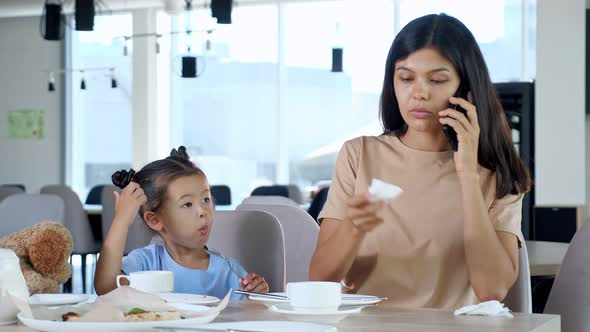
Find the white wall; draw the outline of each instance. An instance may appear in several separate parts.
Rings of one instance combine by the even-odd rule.
[[[586,155],[585,76],[585,0],[563,0],[561,1],[537,1],[537,67],[535,101],[536,115],[535,124],[536,206],[580,206],[586,204]]]
[[[42,70],[61,68],[63,59],[63,42],[49,42],[42,39],[39,32],[39,17],[20,17],[18,18],[0,18],[0,183],[21,183],[26,185],[29,192],[38,192],[43,185],[63,182],[63,125],[64,104],[63,100],[64,82],[63,76],[56,76],[56,91],[50,94],[47,89],[48,75]],[[45,136],[42,140],[8,139],[7,120],[8,112],[21,109],[45,110]]]

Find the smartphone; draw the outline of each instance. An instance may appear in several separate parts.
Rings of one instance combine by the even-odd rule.
[[[458,150],[458,141],[456,131],[450,126],[445,124],[442,129],[445,134],[446,135],[453,150],[456,151]],[[455,97],[460,98],[467,99],[467,94],[469,91],[468,87],[461,84],[458,89],[454,96]],[[466,115],[466,111],[457,105],[449,103],[449,107],[453,109],[457,110]]]

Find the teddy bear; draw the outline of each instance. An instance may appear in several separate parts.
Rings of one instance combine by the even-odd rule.
[[[53,222],[42,222],[22,230],[0,238],[0,247],[10,249],[19,257],[20,266],[31,295],[41,293],[58,293],[59,289],[59,285],[71,278],[72,268],[68,261],[72,251],[73,240],[69,231],[61,224]]]

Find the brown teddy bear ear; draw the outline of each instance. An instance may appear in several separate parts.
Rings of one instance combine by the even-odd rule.
[[[29,242],[29,258],[31,263],[37,271],[46,276],[52,275],[58,273],[63,267],[71,253],[72,249],[72,242],[64,239],[64,233],[53,229],[47,229]]]

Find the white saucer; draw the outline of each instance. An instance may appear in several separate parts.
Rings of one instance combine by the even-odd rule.
[[[29,305],[45,305],[52,306],[57,305],[76,304],[88,300],[88,296],[84,294],[35,294],[29,297]]]
[[[353,294],[342,294],[342,299],[341,304],[347,306],[357,306],[376,304],[382,301],[382,299],[376,296],[369,295]],[[262,296],[254,295],[250,295],[249,300],[261,302],[268,306],[279,303],[289,303],[288,299],[271,298]],[[286,296],[286,293],[282,292],[275,293],[269,293],[272,294]]]
[[[168,303],[175,303],[198,304],[211,304],[219,302],[220,300],[219,298],[211,296],[194,294],[180,293],[158,293],[158,295]]]
[[[300,321],[320,323],[336,323],[352,314],[360,313],[365,307],[361,306],[349,308],[340,308],[337,310],[329,312],[303,311],[296,310],[288,304],[281,303],[270,306],[271,311],[285,315],[287,319],[295,321]]]

